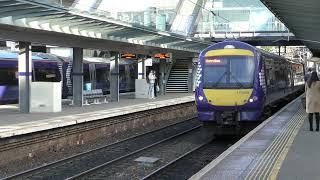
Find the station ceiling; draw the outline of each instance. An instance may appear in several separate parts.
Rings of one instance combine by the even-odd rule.
[[[66,45],[73,47],[83,46],[79,43],[77,37],[82,38],[86,40],[90,39],[91,42],[104,40],[109,41],[103,48],[114,50],[117,45],[120,50],[126,51],[130,50],[139,52],[142,46],[147,52],[160,51],[167,51],[165,52],[175,51],[197,53],[211,44],[212,42],[184,36],[170,32],[153,30],[142,26],[138,26],[117,21],[96,15],[87,13],[74,11],[61,7],[49,5],[45,2],[26,0],[0,0],[0,39],[19,41],[28,40],[28,34],[34,29],[33,35],[37,36],[37,33],[42,34],[42,39],[39,37],[35,37],[35,43],[49,43],[49,45],[65,46]],[[56,33],[52,35],[63,34],[64,39],[59,42],[53,39],[51,44],[50,39],[54,38],[49,33],[46,37],[46,32]],[[15,29],[9,25],[26,28],[25,30],[17,28],[17,32],[13,32],[11,36],[5,33],[4,29]],[[25,31],[25,37],[18,39],[24,35],[21,34],[14,36],[18,31],[22,33]],[[83,48],[88,48],[85,44]],[[125,48],[121,49],[121,45]],[[98,48],[94,46],[93,48]]]
[[[311,51],[315,57],[320,57],[320,15],[319,11],[320,11],[320,0],[309,0],[305,1],[299,0],[260,0],[290,29],[290,31],[294,33],[296,38],[304,43]]]

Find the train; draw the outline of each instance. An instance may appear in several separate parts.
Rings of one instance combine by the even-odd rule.
[[[281,99],[300,92],[304,90],[304,64],[291,61],[285,58],[262,50],[243,42],[231,40],[227,40],[212,45],[203,50],[200,54],[197,64],[197,70],[195,94],[195,99],[197,110],[199,120],[207,127],[217,135],[239,134],[261,122],[263,113],[265,108],[272,106]]]
[[[66,99],[72,97],[72,59],[58,56],[48,53],[32,52],[32,81],[37,82],[41,81],[46,82],[62,82],[62,98]],[[10,51],[0,51],[0,104],[13,104],[18,103],[19,88],[18,85],[18,53]],[[84,86],[83,88],[85,91],[89,84],[91,89],[102,89],[103,93],[106,94],[110,93],[110,59],[102,57],[83,58],[83,71],[84,73],[83,78]],[[133,60],[119,60],[119,91],[123,93],[126,92],[135,92],[135,79],[137,79],[137,62]]]

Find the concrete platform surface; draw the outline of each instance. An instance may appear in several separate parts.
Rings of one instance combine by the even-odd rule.
[[[283,180],[320,180],[320,133],[315,131],[311,132],[309,130],[309,123],[307,119],[306,119],[293,142],[293,143],[286,157],[283,162],[278,175],[276,179]],[[314,128],[315,126],[315,119],[314,121]]]
[[[111,102],[104,104],[84,106],[82,107],[69,107],[63,108],[63,111],[58,113],[39,113],[25,114],[19,113],[18,107],[10,105],[0,106],[0,138],[2,138],[34,132],[39,131],[81,123],[105,118],[113,117],[146,110],[190,102],[194,101],[194,95],[189,93],[178,93],[174,94],[168,94],[164,96],[159,96],[155,99],[136,99],[132,96],[121,96],[120,101],[118,102]]]
[[[300,96],[271,117],[266,120],[228,149],[204,168],[189,179],[196,180],[220,180],[224,179],[233,180],[237,180],[241,179],[252,180],[277,179],[309,179],[307,175],[313,179],[320,179],[316,174],[320,174],[319,168],[317,162],[320,162],[320,156],[314,158],[310,157],[320,153],[320,133],[312,132],[313,136],[306,132],[306,125],[302,126],[303,125],[307,115],[301,105]],[[312,169],[313,175],[308,171]],[[303,167],[308,170],[302,170]],[[312,138],[307,137],[312,136]],[[313,166],[309,169],[307,168]]]

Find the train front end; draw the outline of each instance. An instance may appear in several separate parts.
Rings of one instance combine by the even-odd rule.
[[[262,87],[260,86],[264,71],[256,49],[248,44],[236,41],[225,41],[213,45],[204,50],[200,55],[198,65],[197,80],[195,98],[197,106],[199,120],[207,123],[223,125],[238,125],[242,122],[256,122],[260,116],[263,109],[264,99],[264,93]]]

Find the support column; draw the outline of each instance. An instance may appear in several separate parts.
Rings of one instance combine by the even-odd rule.
[[[192,62],[192,58],[190,62],[188,62],[188,93],[192,93],[193,91],[193,71]]]
[[[30,47],[31,43],[25,42],[19,42],[19,57],[18,62],[19,82],[19,104],[20,112],[25,113],[30,113],[30,95],[32,70],[32,63]]]
[[[284,52],[286,55],[286,50],[287,50],[285,45],[284,48]]]
[[[278,46],[278,54],[280,57],[281,53],[281,46]]]
[[[113,61],[112,59],[110,62],[110,89],[111,101],[115,102],[119,102],[119,63],[120,55],[119,53],[115,53],[114,56],[115,57]]]
[[[81,48],[73,48],[73,74],[72,72],[73,78],[73,102],[74,106],[81,107],[83,106],[83,49]]]
[[[144,74],[146,73],[145,70],[145,61],[144,63],[145,59],[144,58],[142,59],[138,62],[138,79],[145,79],[146,75]]]
[[[166,60],[160,59],[160,65],[159,69],[160,73],[159,71],[160,75],[159,80],[160,93],[161,95],[165,95],[165,78],[166,64]]]

